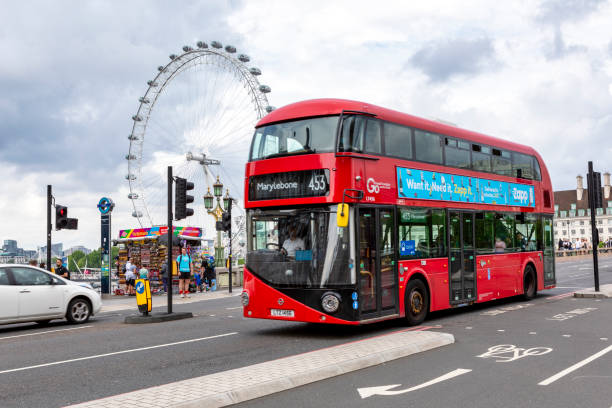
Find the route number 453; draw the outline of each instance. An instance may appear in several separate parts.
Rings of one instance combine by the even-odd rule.
[[[318,191],[325,190],[326,186],[326,182],[325,177],[324,175],[316,175],[312,176],[308,186],[312,191]]]

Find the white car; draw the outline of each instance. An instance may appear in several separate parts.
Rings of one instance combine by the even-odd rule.
[[[72,323],[83,323],[100,310],[102,304],[100,296],[88,283],[81,283],[68,280],[42,269],[28,265],[0,264],[0,324],[6,324],[32,321],[45,324],[51,320],[65,318]]]

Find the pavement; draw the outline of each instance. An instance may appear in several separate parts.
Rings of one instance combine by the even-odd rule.
[[[181,305],[210,300],[239,296],[242,291],[242,287],[233,287],[231,294],[228,289],[221,289],[211,292],[193,293],[187,298],[182,298],[177,294],[173,294],[172,301],[172,305]],[[103,299],[100,313],[113,312],[132,309],[137,312],[137,308],[136,297],[132,296],[119,296],[113,295],[112,297]],[[152,296],[152,308],[167,307],[167,294],[157,295]]]

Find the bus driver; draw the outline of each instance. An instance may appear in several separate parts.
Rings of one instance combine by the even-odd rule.
[[[296,250],[305,250],[305,244],[302,238],[297,237],[297,228],[292,224],[289,228],[289,237],[283,243],[281,251],[285,253],[288,257],[295,257]]]

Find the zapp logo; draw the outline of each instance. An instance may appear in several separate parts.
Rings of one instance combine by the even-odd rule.
[[[525,204],[528,200],[528,193],[525,191],[519,190],[515,188],[513,188],[512,191],[512,195],[514,199],[522,203],[525,202]]]

